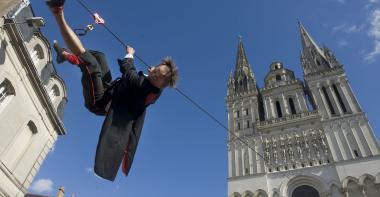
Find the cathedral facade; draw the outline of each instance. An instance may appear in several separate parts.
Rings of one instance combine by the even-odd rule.
[[[299,25],[302,43],[301,62],[304,75],[304,81],[297,79],[292,71],[288,69],[280,62],[273,62],[269,67],[269,71],[265,78],[265,87],[259,88],[244,51],[243,42],[239,40],[235,71],[229,77],[226,101],[228,114],[228,127],[230,132],[228,136],[228,197],[340,197],[375,197],[380,196],[380,146],[365,114],[362,110],[348,81],[344,68],[328,48],[321,48],[315,43],[302,24]]]
[[[34,18],[34,13],[27,0],[5,0],[0,3],[0,25],[0,197],[24,197],[26,193],[47,155],[53,147],[59,136],[65,134],[65,129],[63,123],[63,113],[67,98],[64,82],[58,75],[52,63],[52,54],[49,42],[42,34],[39,27],[33,25],[31,19],[38,19],[33,22],[38,22],[42,18]]]

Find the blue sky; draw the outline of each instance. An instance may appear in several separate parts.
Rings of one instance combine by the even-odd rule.
[[[248,58],[260,87],[271,63],[276,60],[284,62],[285,67],[294,71],[298,78],[302,78],[300,63],[300,49],[301,45],[297,22],[301,21],[317,43],[321,46],[325,45],[331,49],[344,66],[351,85],[363,109],[367,114],[377,136],[380,136],[380,108],[376,106],[380,98],[379,87],[376,81],[380,72],[380,0],[363,0],[359,1],[347,0],[286,0],[193,0],[189,1],[167,0],[152,1],[147,0],[131,1],[86,1],[89,6],[104,17],[107,24],[127,42],[135,48],[137,54],[153,66],[163,57],[170,55],[175,59],[180,68],[181,77],[179,87],[225,124],[227,119],[225,102],[226,86],[229,73],[234,67],[238,39],[238,35],[242,36]],[[135,159],[129,176],[125,177],[120,173],[115,182],[105,181],[95,176],[92,169],[98,136],[103,118],[87,112],[83,105],[79,69],[68,64],[54,65],[66,83],[69,102],[66,108],[64,123],[68,134],[59,138],[54,149],[48,156],[35,179],[31,192],[39,191],[44,194],[55,194],[58,187],[64,185],[66,189],[66,195],[89,196],[177,196],[185,197],[227,196],[227,168],[226,131],[220,127],[173,90],[167,89],[158,102],[149,108],[144,128]],[[114,77],[119,76],[118,68],[115,59],[124,56],[124,50],[102,27],[98,26],[83,39],[86,48],[102,50],[106,53]],[[42,30],[50,41],[57,39],[62,43],[56,24],[43,1],[31,0],[36,15],[44,17],[47,24]],[[65,7],[67,20],[74,27],[83,27],[92,22],[90,17],[76,1],[68,1]],[[141,63],[137,62],[138,69],[146,69]]]

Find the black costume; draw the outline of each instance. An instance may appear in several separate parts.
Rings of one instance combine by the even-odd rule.
[[[143,125],[146,107],[157,100],[162,90],[154,86],[149,82],[142,72],[137,72],[132,58],[126,58],[118,61],[122,75],[120,79],[111,83],[111,77],[108,66],[103,53],[95,51],[87,51],[79,56],[80,62],[80,67],[83,73],[82,78],[83,92],[85,100],[85,106],[92,112],[98,115],[105,115],[106,117],[103,123],[97,147],[94,170],[96,174],[105,179],[113,181],[115,178],[122,161],[122,169],[127,176],[131,167]]]

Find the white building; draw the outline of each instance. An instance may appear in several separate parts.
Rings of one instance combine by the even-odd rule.
[[[8,12],[0,18],[0,196],[5,197],[23,197],[44,160],[56,141],[58,136],[66,133],[62,121],[63,109],[66,102],[66,92],[63,80],[57,75],[52,64],[52,56],[50,46],[46,39],[41,33],[38,28],[27,26],[26,20],[34,15],[28,1],[14,1],[6,0],[0,2],[0,13]]]
[[[265,87],[259,89],[245,54],[242,41],[239,41],[235,72],[230,75],[226,100],[227,104],[229,130],[243,140],[242,141],[230,133],[228,143],[228,158],[229,164],[228,197],[323,197],[327,196],[338,197],[380,197],[380,148],[377,140],[365,114],[362,110],[349,84],[343,67],[328,48],[319,48],[300,23],[300,29],[302,44],[301,62],[304,75],[304,82],[294,77],[294,73],[279,62],[271,63],[269,72],[265,78]]]

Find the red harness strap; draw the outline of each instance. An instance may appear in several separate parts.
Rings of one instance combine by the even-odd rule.
[[[78,65],[82,63],[79,57],[73,54],[67,52],[63,52],[62,54],[68,62],[74,65]]]

